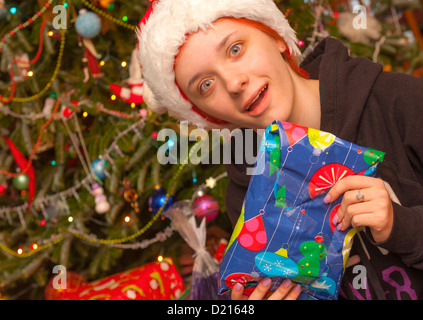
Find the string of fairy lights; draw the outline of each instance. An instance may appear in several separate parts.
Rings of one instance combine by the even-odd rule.
[[[166,227],[163,231],[158,232],[153,238],[134,243],[126,244],[125,243],[135,239],[144,234],[162,215],[167,205],[168,200],[171,194],[167,191],[163,204],[150,220],[142,228],[130,235],[122,238],[112,239],[99,239],[94,235],[90,235],[73,228],[69,228],[68,232],[74,236],[87,242],[93,245],[103,245],[125,249],[144,249],[150,245],[158,241],[162,242],[171,236],[174,230],[173,226]],[[23,258],[27,258],[37,253],[61,242],[66,238],[62,235],[53,235],[47,240],[43,240],[42,244],[34,243],[30,246],[30,250],[25,252],[23,248],[20,248],[14,250],[1,243],[0,244],[0,249],[13,256]],[[197,152],[199,147],[202,142],[198,141],[191,149],[186,159],[184,159],[170,182],[170,186],[178,179],[182,171],[188,162],[189,157],[192,157],[193,154]],[[199,186],[194,194],[196,194],[203,191],[206,187],[213,188],[219,180],[226,177],[226,173],[224,173],[215,178],[212,177],[208,179],[206,183]],[[70,224],[73,221],[72,216],[69,216],[68,220]],[[60,197],[64,194],[57,194],[53,197]],[[81,182],[81,186],[85,183]],[[71,192],[74,193],[74,188]],[[17,211],[22,213],[22,210]],[[69,192],[68,190],[64,192]]]
[[[161,216],[171,194],[167,192],[162,206],[145,225],[131,235],[117,239],[99,239],[94,235],[85,233],[72,227],[67,230],[72,235],[93,245],[104,245],[126,249],[143,249],[158,241],[163,241],[172,235],[174,230],[172,226],[167,227],[162,231],[158,232],[153,238],[133,243],[126,243],[143,235]],[[60,46],[55,68],[50,79],[39,92],[27,97],[15,97],[16,85],[12,67],[13,63],[21,62],[17,60],[12,61],[10,70],[11,82],[10,97],[1,96],[0,111],[5,115],[27,120],[35,121],[46,117],[45,112],[24,114],[20,114],[11,110],[7,104],[11,102],[23,103],[33,101],[45,96],[58,75],[62,62],[66,41],[66,35],[67,29],[60,29]],[[72,196],[79,200],[78,191],[83,186],[91,193],[89,184],[95,178],[88,173],[86,177],[69,188],[58,193],[35,200],[30,210],[34,216],[39,216],[35,208],[39,208],[44,218],[39,224],[43,225],[48,216],[46,209],[49,203],[58,200],[62,200],[66,203],[65,199]],[[140,111],[140,115],[129,115],[117,110],[111,110],[98,103],[97,110],[117,117],[138,120],[115,137],[109,147],[103,153],[102,157],[111,160],[111,152],[124,156],[118,146],[118,141],[124,137],[132,131],[137,132],[144,127],[147,114]],[[31,245],[29,250],[24,248],[12,249],[0,242],[0,249],[10,255],[22,258],[27,258],[50,247],[60,243],[65,240],[65,236],[56,234]],[[26,21],[10,30],[0,41],[0,54],[5,47],[8,41],[20,31],[30,26],[42,16],[55,0],[48,0],[36,14]],[[14,219],[12,215],[17,214],[23,227],[26,228],[24,214],[27,204],[25,203],[19,206],[0,208],[0,217],[12,224]],[[127,18],[118,19],[87,1],[81,0],[85,6],[99,15],[127,29],[136,30],[136,26],[126,23]],[[62,119],[63,115],[57,112],[61,97],[60,94],[55,108],[46,123],[42,127],[42,131],[54,120]],[[183,161],[171,180],[170,185],[176,181],[187,163],[187,161]],[[30,62],[35,63],[41,55],[43,34],[45,21],[40,30],[40,45],[37,57]],[[18,173],[0,172],[11,176],[19,176],[26,172],[27,168]],[[197,151],[196,146],[201,142],[197,142],[188,156]],[[35,75],[30,69],[26,77],[31,77]],[[69,214],[68,222],[73,223],[73,217]],[[48,31],[47,36],[53,36],[53,31]],[[31,155],[34,155],[38,144],[36,144]],[[61,4],[67,7],[67,1],[61,1]],[[124,221],[129,223],[130,217],[126,216]],[[126,67],[126,62],[122,60],[121,66]],[[28,169],[33,157],[29,158]],[[12,14],[16,13],[16,7],[14,10]],[[86,117],[86,112],[82,115]]]

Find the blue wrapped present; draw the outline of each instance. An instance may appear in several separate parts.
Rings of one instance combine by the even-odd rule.
[[[328,191],[340,180],[351,175],[375,176],[378,163],[383,160],[384,153],[373,149],[359,146],[341,139],[330,133],[285,122],[275,121],[265,131],[247,193],[244,200],[241,213],[229,242],[220,268],[219,285],[219,294],[229,293],[237,281],[245,286],[244,294],[249,294],[263,277],[268,277],[272,279],[271,291],[276,289],[286,277],[302,286],[301,299],[321,299],[330,300],[337,299],[343,275],[356,230],[351,227],[344,231],[338,231],[331,221],[340,206],[342,197],[329,204],[325,204],[323,200]]]

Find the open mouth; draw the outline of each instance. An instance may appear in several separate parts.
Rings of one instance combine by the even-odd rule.
[[[251,102],[250,102],[245,110],[247,112],[251,112],[255,110],[259,105],[265,95],[266,92],[268,88],[268,85],[266,84]]]

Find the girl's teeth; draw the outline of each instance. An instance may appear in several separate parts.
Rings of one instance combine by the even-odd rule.
[[[267,89],[267,84],[259,93],[254,100],[255,101],[252,101],[247,110],[247,111],[251,111],[251,108],[256,102],[260,97],[263,92]]]

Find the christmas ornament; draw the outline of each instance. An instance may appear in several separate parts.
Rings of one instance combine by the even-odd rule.
[[[107,200],[104,194],[104,190],[99,184],[95,184],[92,186],[92,190],[95,197],[95,202],[96,204],[95,209],[97,213],[101,214],[105,213],[109,211],[111,206],[110,205]]]
[[[69,118],[73,113],[72,109],[67,107],[68,106],[64,105],[62,107],[62,115],[67,118]],[[71,104],[75,107],[79,106],[78,105],[78,101],[71,101]]]
[[[244,216],[245,210],[242,208],[240,217],[235,227],[229,243],[228,247],[232,244],[235,239],[237,239],[240,245],[246,249],[252,251],[258,251],[264,248],[267,244],[267,240],[266,231],[263,222],[262,216],[265,212],[262,210],[260,210],[258,215],[251,218],[246,221]]]
[[[83,82],[87,82],[91,76],[96,79],[104,76],[105,75],[101,72],[98,60],[102,56],[97,52],[91,39],[86,38],[82,38],[78,43],[80,47],[84,46],[84,56],[82,60],[84,65],[83,69],[84,73],[84,77]]]
[[[15,55],[15,60],[18,71],[14,76],[14,81],[17,82],[21,82],[25,81],[28,77],[29,63],[29,57],[27,53],[24,53],[20,55]]]
[[[1,184],[0,185],[0,196],[2,196],[6,194],[7,192],[7,184],[5,183]]]
[[[206,181],[206,185],[208,188],[213,189],[216,185],[216,179],[212,177],[208,178]]]
[[[21,171],[26,170],[26,176],[27,174],[29,180],[28,183],[28,205],[27,209],[29,210],[31,204],[35,194],[35,174],[33,166],[29,162],[16,147],[10,139],[6,137],[3,137],[9,146],[10,149],[15,160]]]
[[[149,197],[148,202],[149,211],[153,213],[157,213],[158,211],[165,203],[167,191],[163,188],[160,187],[153,191],[153,192],[151,196]],[[163,210],[163,212],[167,210],[175,201],[174,197],[173,196],[169,196]]]
[[[100,6],[105,9],[112,10],[114,9],[114,0],[100,0],[98,1]]]
[[[312,288],[316,291],[326,293],[327,295],[331,295],[335,294],[336,289],[336,285],[335,281],[327,276],[327,272],[324,272],[321,277],[315,280],[310,286]]]
[[[312,198],[328,190],[333,187],[336,183],[346,177],[355,174],[351,169],[344,165],[339,163],[331,163],[320,168],[312,175],[310,180],[309,187],[309,193]]]
[[[48,119],[49,119],[52,113],[53,108],[55,104],[55,99],[51,97],[49,97],[45,100],[42,112],[47,120]]]
[[[194,200],[193,205],[193,211],[196,216],[200,219],[205,218],[207,222],[214,220],[217,216],[219,212],[219,205],[216,199],[209,195],[204,195],[199,197],[198,197]]]
[[[75,22],[75,28],[78,34],[82,37],[91,39],[98,35],[101,30],[101,21],[98,15],[93,12],[91,12],[83,9],[79,11],[79,14]]]
[[[325,244],[314,241],[306,241],[300,245],[299,249],[301,253],[304,257],[297,262],[298,270],[298,276],[293,279],[294,281],[302,283],[307,283],[311,280],[315,278],[319,275],[321,268],[320,262],[326,258],[327,252],[327,248]]]
[[[71,290],[55,289],[53,283],[55,277],[61,277],[57,275],[51,279],[45,290],[45,296],[47,300],[163,300],[178,299],[182,294],[184,290],[184,283],[171,258],[163,258],[162,261],[157,261],[129,270],[124,271],[89,283],[84,283],[84,278],[72,275],[71,279],[74,283],[69,285]]]
[[[22,174],[22,175],[13,178],[12,181],[13,185],[19,190],[27,190],[29,186],[29,178],[26,174]]]
[[[124,191],[124,197],[126,201],[131,203],[131,207],[138,213],[139,212],[138,201],[138,194],[135,189],[129,189]]]
[[[258,268],[265,274],[270,277],[274,276],[277,277],[292,278],[298,275],[299,270],[295,262],[291,259],[272,252],[261,252],[255,256],[255,263]]]
[[[143,100],[143,84],[141,83],[139,84],[130,84],[130,88],[128,88],[118,85],[114,84],[110,84],[109,87],[115,94],[123,100],[128,103],[142,104]]]
[[[142,75],[139,61],[137,53],[137,49],[133,49],[131,56],[131,60],[129,68],[129,78],[124,82],[130,86],[129,88],[115,84],[111,84],[109,87],[115,94],[128,103],[132,103],[139,104],[143,103],[143,94],[144,92]]]
[[[108,176],[108,173],[106,169],[105,168],[108,164],[108,162],[104,160],[100,159],[97,159],[91,162],[91,167],[95,175],[98,179],[103,180]]]

